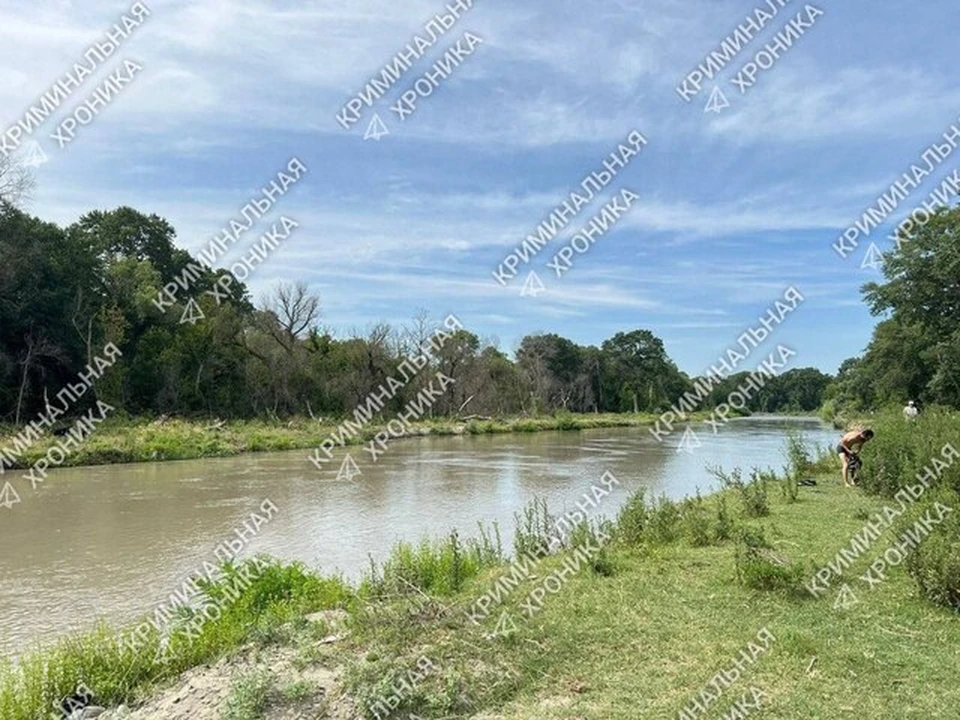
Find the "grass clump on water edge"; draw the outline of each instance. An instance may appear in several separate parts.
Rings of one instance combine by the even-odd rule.
[[[348,607],[354,600],[354,593],[340,578],[321,578],[298,563],[286,564],[260,557],[234,565],[224,565],[221,576],[202,584],[199,595],[191,599],[192,606],[182,608],[179,618],[165,629],[169,644],[164,650],[162,634],[154,627],[135,644],[129,642],[130,635],[102,623],[90,632],[65,638],[49,648],[27,652],[16,665],[8,661],[0,665],[0,716],[5,720],[34,720],[48,717],[55,704],[81,684],[93,690],[97,702],[110,706],[133,701],[157,685],[176,677],[183,671],[218,658],[255,638],[276,638],[283,626],[311,612]],[[201,605],[217,604],[222,613],[203,623],[196,638],[189,638],[184,625]],[[253,579],[234,601],[225,601],[238,574],[251,569],[252,564],[259,572],[246,572]]]
[[[476,576],[483,570],[504,564],[504,559],[499,529],[495,523],[490,531],[480,525],[479,537],[462,541],[456,529],[440,541],[424,539],[417,545],[405,542],[398,543],[380,567],[371,559],[369,572],[360,585],[360,596],[368,598],[380,598],[408,594],[412,592],[445,596],[458,592],[467,580]]]

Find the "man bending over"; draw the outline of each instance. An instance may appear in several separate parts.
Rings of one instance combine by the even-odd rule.
[[[859,459],[858,454],[865,443],[874,437],[874,432],[870,429],[856,430],[848,432],[842,437],[837,449],[837,451],[841,458],[843,483],[845,487],[852,487],[856,484],[849,478],[851,462],[855,462],[859,468]]]

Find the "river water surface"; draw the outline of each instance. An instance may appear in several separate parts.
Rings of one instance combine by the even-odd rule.
[[[342,455],[331,462],[329,471],[319,472],[307,460],[307,451],[244,455],[231,458],[54,470],[36,492],[22,494],[22,503],[0,511],[0,655],[16,656],[35,643],[47,644],[61,634],[88,628],[100,617],[117,624],[130,623],[166,599],[204,561],[214,561],[213,552],[268,497],[280,510],[248,546],[247,554],[264,552],[355,578],[369,566],[369,555],[382,560],[396,541],[442,536],[455,527],[464,535],[476,535],[477,523],[499,523],[506,551],[511,547],[515,512],[535,497],[545,497],[552,513],[571,508],[609,470],[621,482],[595,511],[611,518],[628,495],[642,485],[652,494],[678,498],[717,487],[706,466],[782,468],[786,428],[800,428],[809,445],[835,443],[835,431],[812,419],[755,417],[733,420],[715,435],[706,425],[694,426],[697,438],[682,445],[680,431],[659,444],[645,428],[476,436],[430,437],[397,441],[375,463],[358,447],[350,453],[361,473],[348,481],[337,477]]]

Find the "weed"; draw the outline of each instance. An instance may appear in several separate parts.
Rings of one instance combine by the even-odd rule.
[[[638,545],[642,542],[645,535],[649,517],[649,512],[645,502],[645,489],[641,487],[633,493],[619,511],[615,525],[618,537],[623,544],[630,545]]]
[[[585,519],[573,528],[570,534],[569,541],[571,548],[575,551],[580,548],[584,548],[589,554],[590,569],[596,574],[605,577],[612,576],[615,572],[615,568],[610,558],[604,537],[610,538],[611,527],[598,527]]]
[[[309,696],[313,692],[313,688],[307,681],[299,680],[284,685],[279,691],[281,696],[288,701],[299,701]]]
[[[657,545],[662,545],[674,542],[680,537],[680,526],[681,514],[678,505],[665,496],[661,496],[656,503],[650,510],[646,536],[651,543]]]
[[[693,546],[697,547],[709,545],[713,538],[710,525],[709,512],[705,506],[703,499],[698,491],[694,497],[685,499],[681,504],[680,509],[681,519],[684,533]]]
[[[477,575],[484,569],[503,563],[503,556],[499,544],[499,532],[495,527],[493,537],[489,531],[483,531],[480,538],[462,541],[456,531],[439,541],[422,540],[419,545],[403,542],[397,544],[385,562],[379,568],[371,559],[371,570],[361,583],[361,595],[379,597],[395,594],[401,595],[422,593],[449,596],[459,591],[467,580]]]
[[[730,539],[733,535],[735,524],[733,519],[729,512],[727,504],[727,499],[725,494],[719,494],[716,498],[716,516],[713,527],[713,535],[716,542]]]
[[[541,498],[537,498],[527,504],[521,512],[515,513],[516,525],[514,541],[514,551],[516,556],[535,555],[551,545],[555,535],[554,520],[548,510],[546,501]]]
[[[750,481],[744,482],[740,468],[736,468],[728,473],[720,468],[707,468],[717,478],[725,489],[732,490],[738,495],[741,501],[744,516],[748,518],[756,518],[768,516],[770,512],[768,498],[768,483],[776,477],[771,473],[755,469],[751,472]]]
[[[740,531],[735,550],[735,565],[739,582],[749,588],[761,590],[785,590],[798,593],[802,588],[804,572],[802,565],[792,562],[775,552],[765,537],[763,529],[744,528]]]
[[[263,717],[272,683],[266,672],[262,671],[254,671],[239,676],[233,680],[229,694],[225,700],[221,713],[222,720],[259,720]]]

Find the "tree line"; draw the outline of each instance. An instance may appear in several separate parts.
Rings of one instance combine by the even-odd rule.
[[[67,228],[43,221],[5,202],[0,212],[0,420],[20,424],[41,413],[67,383],[73,383],[109,342],[122,350],[122,358],[98,379],[84,401],[89,404],[98,398],[130,413],[233,418],[305,416],[344,417],[396,373],[402,362],[421,347],[437,325],[424,310],[400,327],[381,323],[343,338],[321,325],[321,300],[302,283],[280,283],[256,305],[242,282],[220,283],[227,270],[197,269],[197,261],[174,244],[175,230],[165,219],[128,208],[89,212]],[[669,358],[662,341],[646,328],[617,333],[597,347],[580,345],[555,333],[524,336],[512,356],[469,330],[457,330],[416,377],[399,392],[384,412],[402,409],[439,371],[457,381],[431,408],[436,415],[527,415],[556,412],[660,412],[692,390],[694,381]],[[748,407],[754,411],[816,410],[830,377],[808,367],[769,380]],[[193,287],[164,312],[155,302],[161,289],[186,274],[196,278]],[[715,386],[702,406],[707,409],[723,401],[746,375],[735,375]],[[229,287],[229,303],[216,300]]]

